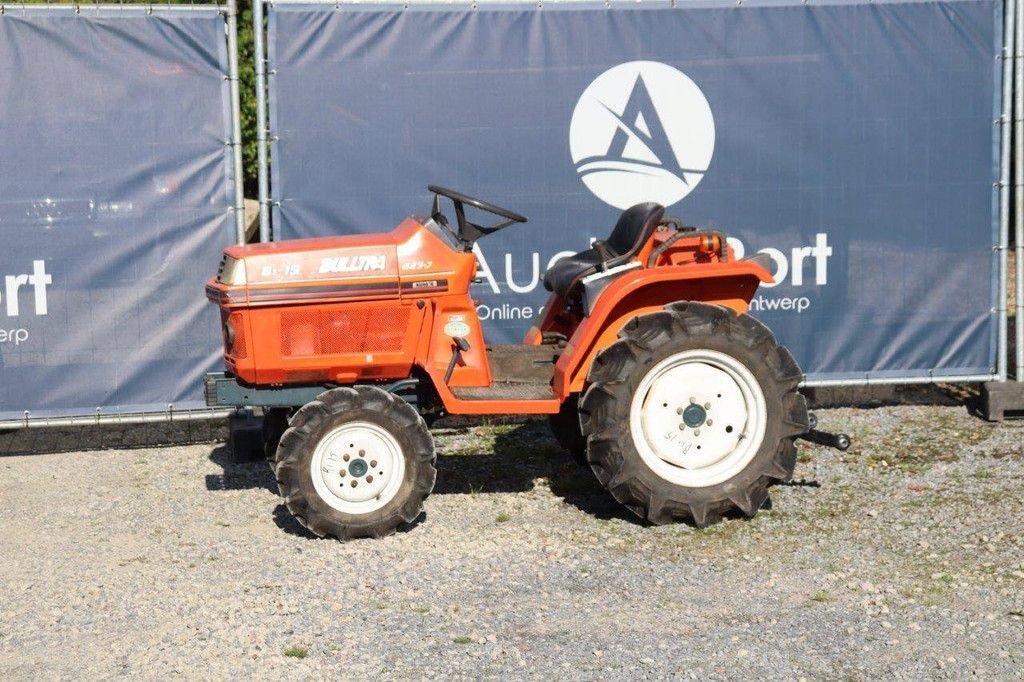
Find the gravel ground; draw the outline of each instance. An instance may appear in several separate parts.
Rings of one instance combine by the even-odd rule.
[[[276,495],[266,463],[234,464],[216,426],[194,426],[186,433],[165,426],[15,433],[0,436],[0,465],[6,482],[0,495],[0,677],[7,679],[131,677],[415,677],[660,678],[674,676],[725,678],[1020,678],[1024,656],[1024,423],[988,424],[958,404],[819,410],[822,426],[851,433],[855,446],[843,454],[804,444],[795,482],[773,489],[772,506],[752,520],[734,519],[705,530],[639,525],[558,450],[543,421],[441,426],[436,432],[440,480],[417,527],[384,540],[343,543],[312,538],[290,519]],[[157,446],[184,436],[209,443]]]

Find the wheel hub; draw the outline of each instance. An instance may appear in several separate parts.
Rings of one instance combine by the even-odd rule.
[[[348,470],[351,475],[355,477],[360,477],[365,476],[369,468],[366,461],[362,459],[356,459],[351,461],[348,467]]]
[[[697,404],[691,404],[682,410],[682,418],[685,425],[691,428],[695,428],[701,426],[705,421],[707,413],[703,407]]]
[[[370,513],[382,507],[395,497],[405,475],[405,460],[400,444],[390,432],[378,425],[368,422],[352,422],[338,427],[326,434],[317,445],[310,463],[310,471],[316,491],[327,504],[340,511],[353,514]]]
[[[630,427],[633,440],[641,457],[659,476],[679,485],[698,487],[713,485],[729,478],[742,470],[757,452],[764,437],[767,420],[765,399],[757,380],[746,366],[734,357],[717,351],[699,349],[680,352],[661,361],[644,376],[634,395],[630,410]]]

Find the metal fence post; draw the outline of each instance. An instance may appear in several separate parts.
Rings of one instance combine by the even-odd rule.
[[[1010,194],[1011,139],[1014,65],[1015,45],[1015,22],[1016,4],[1014,0],[1006,0],[1005,7],[1002,59],[1002,96],[999,192],[999,239],[998,248],[999,300],[997,307],[998,322],[997,351],[997,381],[1006,381],[1008,361],[1008,251],[1009,234]]]
[[[231,143],[233,150],[234,180],[234,204],[236,239],[237,243],[244,243],[246,238],[245,229],[241,130],[240,111],[239,76],[237,29],[237,0],[228,0],[226,16],[227,20],[227,29],[229,80],[231,107]]]
[[[1015,281],[1016,285],[1015,328],[1016,351],[1015,374],[1017,382],[1024,382],[1024,5],[1018,5],[1015,14],[1015,87],[1014,92],[1015,106],[1014,127],[1015,139],[1014,144],[1015,200],[1015,258],[1016,266]]]
[[[253,24],[257,114],[257,133],[259,221],[260,242],[270,241],[270,210],[267,143],[267,107],[266,56],[264,36],[264,0],[253,0]]]

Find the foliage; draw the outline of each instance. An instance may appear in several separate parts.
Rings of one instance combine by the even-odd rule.
[[[256,197],[258,192],[257,181],[257,141],[255,61],[254,56],[252,6],[251,0],[239,0],[240,15],[238,21],[239,81],[243,165],[246,196]]]

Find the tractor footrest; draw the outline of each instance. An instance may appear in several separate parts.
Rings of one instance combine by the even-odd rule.
[[[497,383],[489,387],[464,387],[451,389],[453,395],[462,400],[542,400],[551,399],[555,397],[551,388],[548,384],[534,383]]]
[[[981,411],[984,418],[990,421],[1001,421],[1005,419],[1019,419],[1024,418],[1024,382],[1016,381],[1010,381],[998,382],[994,381],[983,383],[981,393]]]
[[[504,383],[534,383],[547,385],[551,379],[558,350],[553,344],[539,345],[511,344],[503,345],[493,344],[486,347],[489,364],[495,384]]]

